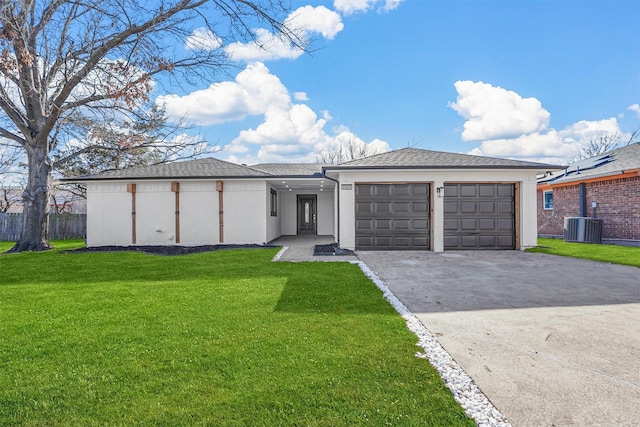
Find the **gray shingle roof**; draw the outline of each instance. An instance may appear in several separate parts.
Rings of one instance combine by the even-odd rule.
[[[427,150],[412,148],[405,148],[336,165],[270,163],[248,166],[236,164],[213,158],[175,162],[157,165],[108,171],[99,174],[63,179],[67,181],[113,180],[124,179],[232,178],[309,177],[319,177],[323,170],[399,168],[521,168],[555,170],[560,166],[530,162]]]
[[[283,176],[312,176],[316,174],[322,174],[322,164],[303,164],[269,163],[267,164],[261,164],[251,165],[251,168],[274,175]]]
[[[256,170],[247,166],[239,165],[213,158],[175,162],[150,166],[138,167],[119,170],[114,170],[92,175],[74,178],[72,179],[77,181],[94,180],[137,179],[167,178],[171,179],[176,178],[197,178],[250,177],[265,177],[271,175],[265,172]]]
[[[541,169],[558,169],[560,166],[540,163],[462,154],[410,148],[401,149],[343,163],[339,165],[325,166],[325,170],[381,168],[389,169],[394,168],[518,168]]]
[[[600,155],[574,162],[564,171],[556,172],[539,179],[538,183],[548,183],[553,184],[565,182],[579,181],[591,178],[603,177],[621,174],[626,171],[640,170],[640,142],[636,142]]]

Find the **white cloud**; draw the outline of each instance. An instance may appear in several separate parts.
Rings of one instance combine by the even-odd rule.
[[[304,53],[304,51],[291,43],[289,40],[282,36],[272,34],[267,29],[255,29],[256,36],[256,40],[248,44],[237,42],[231,44],[225,47],[225,51],[230,58],[235,61],[244,61],[248,62],[255,61],[261,61],[281,59],[295,59]]]
[[[473,141],[508,137],[542,131],[548,126],[550,115],[536,98],[523,98],[515,92],[510,91],[481,82],[463,81],[458,81],[454,85],[458,93],[457,101],[448,105],[466,120],[461,138],[466,141]]]
[[[323,6],[314,7],[307,5],[292,12],[285,21],[284,24],[305,36],[312,33],[318,33],[327,39],[333,39],[339,32],[343,30],[344,26],[339,15],[335,12]]]
[[[294,98],[298,101],[307,101],[309,100],[308,96],[306,92],[294,92]]]
[[[222,39],[213,33],[210,29],[206,28],[199,28],[194,30],[192,34],[186,39],[185,44],[185,48],[191,50],[214,50],[220,48],[222,45]]]
[[[382,8],[383,11],[388,11],[395,10],[400,4],[403,0],[386,0],[383,5]]]
[[[481,145],[468,153],[470,154],[494,157],[522,159],[557,164],[566,164],[572,161],[580,152],[581,148],[586,147],[591,139],[603,134],[621,134],[616,118],[611,118],[597,121],[581,121],[571,125],[560,131],[553,129],[543,132],[537,132],[521,135],[515,138],[498,139],[483,141]]]
[[[285,161],[315,162],[315,153],[335,148],[348,140],[369,146],[373,152],[389,151],[389,146],[386,142],[376,139],[366,143],[343,126],[338,126],[330,133],[325,130],[326,125],[333,119],[328,111],[322,111],[318,114],[305,104],[294,102],[288,90],[276,76],[262,63],[253,63],[240,72],[235,80],[213,84],[207,89],[195,91],[184,96],[173,95],[159,96],[155,102],[165,105],[167,116],[173,121],[184,119],[187,123],[198,125],[209,125],[240,120],[250,116],[263,116],[263,121],[256,127],[240,131],[237,137],[229,144],[224,147],[224,152],[229,154],[228,161],[249,164],[263,162]],[[292,97],[299,101],[307,100],[306,92],[295,92]]]
[[[348,15],[359,12],[366,12],[378,5],[377,12],[387,12],[397,8],[403,0],[334,0],[334,8],[344,15]]]
[[[172,95],[160,96],[156,99],[156,104],[165,105],[167,116],[172,120],[176,122],[184,117],[189,124],[200,125],[209,125],[244,119],[249,115],[257,115],[264,114],[269,106],[276,105],[287,106],[290,102],[288,91],[277,77],[269,72],[268,68],[263,63],[255,63],[250,65],[237,76],[234,83],[230,81],[212,84],[209,88],[195,91],[185,96]]]
[[[296,46],[287,38],[282,35],[272,33],[265,29],[260,28],[255,30],[256,41],[248,43],[235,42],[224,48],[230,58],[235,61],[263,61],[281,59],[295,59],[304,53],[302,49]],[[288,26],[299,39],[301,43],[305,44],[313,33],[318,33],[328,39],[332,39],[345,27],[339,15],[323,6],[314,7],[310,6],[305,6],[295,10],[285,19],[284,24]]]
[[[638,116],[640,119],[640,104],[637,104],[637,103],[628,107],[628,110],[635,112]]]
[[[535,98],[523,98],[514,92],[480,82],[459,81],[454,84],[458,93],[457,102],[449,106],[466,119],[461,139],[469,141],[483,141],[480,146],[471,150],[468,154],[496,157],[520,159],[558,164],[567,164],[580,154],[581,149],[587,147],[592,139],[605,135],[619,135],[623,139],[627,136],[621,132],[616,118],[591,121],[583,120],[570,125],[561,130],[547,128],[551,116]]]

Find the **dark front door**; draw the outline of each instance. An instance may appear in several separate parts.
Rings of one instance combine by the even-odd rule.
[[[316,234],[316,221],[317,211],[316,207],[317,195],[298,195],[297,212],[298,224],[297,228],[298,230],[298,234]]]

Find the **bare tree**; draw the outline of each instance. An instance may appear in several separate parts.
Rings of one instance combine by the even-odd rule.
[[[63,177],[74,177],[94,174],[107,170],[118,170],[131,167],[155,165],[180,160],[196,158],[219,151],[217,146],[211,147],[199,137],[186,135],[184,126],[167,124],[164,108],[153,104],[145,113],[137,116],[133,121],[128,118],[115,122],[103,122],[81,117],[73,122],[73,131],[79,136],[69,146],[63,147],[52,155],[54,174]],[[67,191],[82,198],[86,198],[86,188],[80,184],[55,182],[54,189]]]
[[[16,205],[16,200],[12,193],[11,187],[5,187],[4,185],[0,185],[0,213],[6,213],[15,203]]]
[[[315,155],[317,164],[337,164],[370,156],[371,155],[376,153],[371,147],[364,142],[353,137],[344,142],[339,142],[336,148],[329,150],[325,150]]]
[[[625,145],[632,144],[640,132],[640,128],[639,128],[632,132],[629,138],[625,141],[622,134],[618,132],[603,132],[589,139],[587,145],[580,148],[579,154],[574,157],[573,161],[575,161],[597,156]]]
[[[72,139],[70,128],[78,116],[107,122],[137,115],[146,103],[159,75],[167,77],[167,84],[182,82],[191,83],[213,78],[229,61],[222,48],[215,48],[205,43],[195,43],[187,50],[184,43],[196,28],[204,28],[223,42],[256,40],[251,28],[265,23],[297,47],[304,48],[304,42],[279,19],[288,11],[281,0],[160,0],[153,2],[137,0],[2,0],[0,7],[0,107],[4,113],[0,118],[0,136],[21,147],[27,159],[28,177],[23,194],[24,208],[22,233],[12,252],[49,249],[47,218],[49,184],[53,166],[52,152]]]
[[[20,153],[16,148],[10,144],[5,145],[7,146],[0,146],[0,213],[7,213],[11,206],[15,205],[18,201],[15,196],[17,179],[15,179],[15,175],[17,175],[16,167],[18,164]]]

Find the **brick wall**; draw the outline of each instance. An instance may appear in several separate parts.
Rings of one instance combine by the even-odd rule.
[[[640,240],[640,176],[599,181],[586,184],[587,204],[587,215],[592,216],[591,202],[597,202],[596,217],[603,219],[603,239],[623,239]],[[538,229],[538,234],[563,235],[564,217],[575,217],[580,215],[579,198],[579,184],[553,188],[554,198],[554,210],[544,210],[542,189],[537,191]]]

